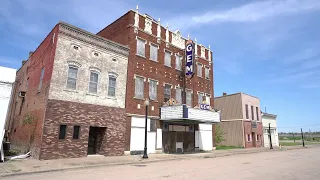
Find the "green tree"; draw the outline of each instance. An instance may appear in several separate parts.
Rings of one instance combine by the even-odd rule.
[[[216,124],[215,127],[215,141],[217,145],[224,141],[225,140],[224,138],[224,134],[225,134],[222,129],[220,125],[221,124]]]

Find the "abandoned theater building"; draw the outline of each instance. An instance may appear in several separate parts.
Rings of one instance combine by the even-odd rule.
[[[78,157],[84,157],[91,154],[99,154],[107,156],[142,153],[144,148],[145,119],[147,116],[147,153],[166,152],[164,153],[191,152],[202,150],[209,151],[215,148],[214,136],[215,124],[220,122],[220,112],[212,108],[214,103],[213,92],[213,65],[212,50],[189,38],[182,37],[179,31],[170,31],[168,27],[161,26],[160,19],[156,20],[146,14],[140,14],[138,8],[128,12],[96,34],[91,33],[63,22],[59,22],[34,52],[30,53],[28,60],[22,62],[22,66],[18,71],[7,118],[6,133],[13,147],[25,151],[30,150],[35,158],[42,159],[48,159]]]

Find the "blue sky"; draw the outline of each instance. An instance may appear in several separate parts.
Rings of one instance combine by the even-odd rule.
[[[57,22],[61,20],[95,33],[119,17],[130,9],[134,9],[138,3],[140,12],[149,14],[156,19],[160,18],[163,24],[169,23],[169,29],[174,30],[179,29],[185,36],[189,33],[192,39],[197,38],[198,42],[208,46],[210,43],[214,59],[215,96],[219,96],[224,92],[230,93],[243,92],[259,97],[261,101],[261,108],[267,107],[267,112],[277,114],[279,131],[299,131],[302,126],[305,130],[320,131],[320,120],[317,114],[320,104],[320,36],[319,32],[320,26],[320,0],[280,0],[262,1],[232,0],[176,1],[163,0],[159,1],[107,0],[67,0],[46,1],[36,0],[1,0],[0,5],[0,66],[19,68],[22,60],[28,57],[28,52],[35,49]]]

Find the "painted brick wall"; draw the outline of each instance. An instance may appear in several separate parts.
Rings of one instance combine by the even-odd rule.
[[[46,115],[44,126],[43,138],[40,159],[72,158],[73,157],[83,157],[87,156],[88,140],[90,126],[103,127],[107,128],[101,148],[100,154],[110,156],[123,155],[125,147],[125,136],[126,122],[125,109],[89,104],[55,100],[48,100]],[[65,140],[59,140],[58,137],[60,124],[67,125],[67,135]],[[74,125],[79,125],[81,130],[80,133],[80,139],[76,140],[72,139]]]
[[[9,139],[12,143],[12,147],[20,150],[24,152],[31,150],[32,154],[35,158],[39,157],[41,137],[42,135],[42,127],[45,111],[45,109],[52,72],[53,64],[53,58],[55,54],[58,26],[55,26],[52,30],[29,58],[29,59],[20,69],[17,73],[16,84],[12,98],[14,99],[10,113],[9,120]],[[40,91],[38,90],[41,71],[43,67],[45,67],[45,71],[42,83],[42,87]],[[18,97],[19,91],[27,91],[24,102],[22,104],[22,98]],[[28,86],[27,85],[27,80],[29,77]],[[25,118],[30,117],[32,118]]]

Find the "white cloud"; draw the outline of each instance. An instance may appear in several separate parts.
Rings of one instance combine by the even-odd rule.
[[[200,24],[214,23],[229,22],[255,22],[266,18],[297,13],[300,13],[308,11],[313,11],[320,10],[320,0],[270,0],[266,1],[255,2],[226,10],[222,11],[210,11],[203,14],[198,14],[191,16],[180,16],[173,19],[170,22],[173,26],[184,27],[196,26]]]

